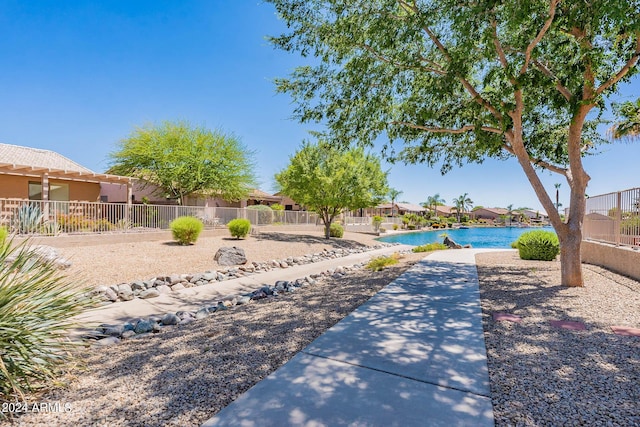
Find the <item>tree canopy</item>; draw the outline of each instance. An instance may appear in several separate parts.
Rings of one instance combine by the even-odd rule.
[[[129,137],[120,141],[118,150],[110,154],[112,164],[109,173],[135,177],[141,179],[144,184],[150,184],[158,187],[158,191],[182,203],[187,195],[201,197],[208,196],[219,197],[226,200],[238,200],[247,196],[255,181],[253,170],[252,153],[240,141],[236,136],[193,126],[185,122],[165,122],[160,125],[136,128]]]
[[[613,106],[617,119],[613,126],[609,130],[610,136],[615,139],[621,139],[631,141],[640,138],[640,97],[634,102],[628,101],[621,103],[614,104]]]
[[[301,147],[291,158],[288,166],[274,176],[280,187],[280,191],[302,206],[319,214],[325,226],[325,237],[329,238],[330,225],[336,217],[346,209],[351,210],[371,207],[383,201],[388,192],[387,173],[382,170],[379,157],[364,152],[363,148],[340,149],[321,142],[315,144],[305,141]]]
[[[289,77],[276,80],[277,90],[291,94],[296,102],[295,114],[302,121],[319,121],[327,124],[335,144],[348,140],[369,144],[386,135],[385,155],[392,160],[440,165],[443,172],[468,162],[481,162],[486,158],[516,158],[546,211],[561,241],[562,283],[571,286],[582,286],[580,248],[585,207],[585,190],[590,178],[583,167],[582,156],[597,153],[597,145],[605,141],[596,131],[598,114],[604,107],[604,98],[637,71],[636,65],[640,54],[640,2],[636,0],[607,0],[592,2],[573,0],[482,0],[471,2],[452,0],[306,0],[266,0],[274,5],[290,32],[271,39],[277,47],[315,57],[311,64],[297,68]],[[537,174],[542,169],[562,175],[571,189],[571,211],[565,224]]]

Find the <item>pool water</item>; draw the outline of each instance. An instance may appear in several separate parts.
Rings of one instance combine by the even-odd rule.
[[[474,248],[511,248],[511,243],[517,240],[522,233],[534,230],[541,228],[513,227],[482,227],[474,228],[472,227],[467,229],[446,229],[421,232],[396,234],[378,238],[379,241],[390,243],[398,243],[417,246],[437,242],[441,243],[444,239],[443,232],[452,240],[461,245],[470,245]],[[545,227],[544,230],[553,230],[549,227]]]

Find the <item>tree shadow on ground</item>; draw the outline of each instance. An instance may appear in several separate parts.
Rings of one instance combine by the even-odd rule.
[[[47,395],[45,400],[70,402],[78,420],[74,422],[64,414],[30,414],[26,423],[35,422],[52,425],[62,420],[69,424],[94,425],[106,423],[131,426],[200,425],[262,379],[278,368],[326,330],[367,300],[406,269],[409,265],[376,272],[361,270],[338,279],[329,279],[301,288],[295,292],[257,301],[213,314],[207,318],[190,324],[163,328],[162,332],[145,337],[127,340],[114,347],[87,350],[84,355],[88,370],[75,373],[79,377],[91,377],[88,381],[76,381],[71,390],[59,389]],[[91,404],[96,400],[102,403]]]
[[[640,369],[640,340],[636,337],[614,335],[610,328],[618,322],[624,323],[624,310],[640,310],[637,292],[599,278],[589,281],[591,288],[568,288],[560,285],[559,264],[546,262],[515,262],[504,265],[493,255],[484,254],[478,264],[483,321],[496,425],[543,425],[550,422],[557,425],[579,424],[583,425],[611,424],[630,425],[640,422],[640,408],[637,404],[640,393],[637,387]],[[582,321],[586,330],[575,330],[552,327],[551,320]],[[629,292],[624,308],[602,296],[608,293]],[[492,315],[497,312],[505,312],[522,317],[520,322],[496,321]],[[599,286],[605,287],[607,292],[595,291]]]

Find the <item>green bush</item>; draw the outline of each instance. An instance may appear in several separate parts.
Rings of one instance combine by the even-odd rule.
[[[550,261],[554,260],[560,251],[560,247],[558,237],[554,232],[542,230],[535,230],[529,232],[523,233],[515,243],[515,245],[519,251],[520,258],[524,260],[537,260]]]
[[[383,270],[387,266],[397,264],[399,261],[399,256],[396,252],[390,256],[381,256],[371,259],[365,267],[374,271],[379,271]]]
[[[427,252],[429,252],[439,250],[444,250],[449,248],[445,245],[441,243],[430,243],[432,244],[427,244],[415,247],[411,250],[416,253]]]
[[[245,219],[234,219],[227,224],[229,230],[232,237],[236,237],[237,239],[244,238],[247,236],[251,228],[251,224],[249,220]]]
[[[330,226],[330,237],[341,238],[343,237],[344,233],[344,229],[341,225],[336,223],[332,223]]]
[[[372,219],[372,224],[375,231],[378,232],[383,221],[383,217],[378,215],[374,215]]]
[[[61,376],[61,370],[64,364],[72,359],[74,354],[72,350],[80,344],[77,340],[69,340],[69,330],[76,326],[71,319],[94,305],[86,293],[76,289],[76,281],[72,281],[62,274],[52,261],[43,261],[25,242],[15,245],[10,238],[0,249],[0,349],[0,400],[15,400],[18,396],[24,399],[24,393],[46,387],[50,381]]]
[[[271,207],[264,205],[253,205],[247,207],[249,218],[252,219],[252,222],[258,225],[267,225],[273,223],[274,212]]]
[[[189,216],[182,216],[184,217],[179,217],[172,221],[169,226],[172,232],[174,240],[175,240],[182,245],[188,245],[196,242],[204,226],[203,222],[197,218]]]

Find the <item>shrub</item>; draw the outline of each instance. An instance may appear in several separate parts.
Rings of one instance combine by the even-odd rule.
[[[411,250],[416,253],[427,252],[429,252],[439,250],[443,250],[448,249],[448,247],[441,243],[436,243],[438,242],[435,243],[427,244],[415,247]]]
[[[397,264],[399,259],[399,254],[395,253],[390,256],[382,256],[371,259],[365,267],[374,271],[379,271],[383,270],[387,266]]]
[[[38,230],[39,226],[43,220],[44,216],[38,204],[23,203],[17,211],[14,226],[19,234],[27,234],[36,232]]]
[[[24,399],[24,392],[33,391],[46,386],[48,382],[60,376],[62,365],[73,358],[72,349],[77,347],[80,343],[69,339],[69,329],[76,326],[71,319],[94,305],[87,294],[75,289],[75,283],[62,274],[52,261],[44,261],[24,242],[14,246],[10,239],[0,249],[0,317],[2,324],[0,329],[0,395],[5,399],[14,399],[18,396]]]
[[[253,205],[247,207],[250,216],[248,217],[253,219],[253,223],[260,225],[265,225],[273,223],[273,211],[271,207],[264,205]]]
[[[249,220],[245,219],[235,219],[230,221],[227,225],[229,230],[232,237],[236,237],[237,239],[244,238],[247,236],[251,228],[251,224]]]
[[[399,227],[398,224],[393,224],[393,230],[398,230]]]
[[[524,260],[537,260],[550,261],[554,260],[560,251],[560,247],[558,237],[554,232],[542,230],[535,230],[529,232],[523,233],[515,243],[515,245],[519,251],[520,258]]]
[[[187,245],[195,243],[204,227],[203,222],[197,218],[189,216],[182,216],[184,217],[179,217],[172,221],[169,226],[172,232],[173,237],[180,245]]]
[[[330,237],[341,238],[343,237],[344,233],[344,229],[341,225],[336,223],[332,223],[330,226]]]
[[[375,231],[378,232],[383,221],[383,217],[378,215],[374,215],[372,219],[372,224]]]

